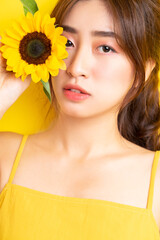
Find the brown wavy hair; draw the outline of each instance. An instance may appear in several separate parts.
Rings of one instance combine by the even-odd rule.
[[[159,0],[100,0],[105,3],[107,10],[108,8],[113,15],[115,32],[117,32],[120,37],[121,38],[116,40],[133,63],[136,70],[136,76],[132,86],[125,97],[120,108],[117,120],[119,130],[122,136],[128,140],[136,144],[153,151],[160,150],[160,136],[159,132],[160,124],[160,113],[158,83],[158,72],[160,68],[160,4]],[[61,26],[63,20],[66,15],[78,1],[91,1],[89,0],[59,0],[50,17],[55,17],[57,25]],[[155,64],[155,66],[146,82],[145,80],[145,75],[146,63],[151,59]],[[50,84],[52,91],[52,103],[56,106],[55,98],[51,81],[50,78]]]

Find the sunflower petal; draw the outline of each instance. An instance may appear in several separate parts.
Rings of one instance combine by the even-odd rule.
[[[46,23],[44,30],[45,35],[46,35],[49,39],[51,35],[55,37],[53,38],[56,39],[55,30],[55,28],[53,24],[51,23],[47,24]]]
[[[56,33],[57,35],[61,35],[63,32],[63,28],[61,27],[57,27],[56,29]]]
[[[11,52],[10,56],[7,60],[7,65],[11,67],[13,67],[17,65],[17,63],[19,63],[21,59],[20,58],[20,57],[18,53],[15,53]]]
[[[22,80],[23,82],[26,78],[27,76],[27,74],[24,73],[22,76]]]
[[[38,72],[33,72],[31,75],[32,81],[36,83],[40,81],[41,79],[41,77],[36,73]]]
[[[32,32],[32,29],[31,29],[29,24],[28,23],[27,18],[24,18],[24,16],[21,20],[21,26],[23,30],[24,30],[26,34]]]
[[[4,38],[2,38],[1,41],[2,43],[7,45],[8,46],[15,48],[18,48],[19,46],[19,42],[18,41],[8,37]]]
[[[41,67],[42,71],[41,69],[41,76],[43,81],[46,82],[49,80],[49,73],[46,65],[44,64],[42,64]]]
[[[6,69],[8,71],[13,71],[13,67],[7,66]]]
[[[42,19],[41,15],[39,11],[37,11],[34,15],[34,19],[35,27],[36,31],[40,32],[41,28],[41,25]]]
[[[5,45],[2,45],[4,46],[0,47],[0,51],[3,52],[5,52],[9,47]]]
[[[53,18],[50,18],[50,20],[54,26],[56,20],[54,16]]]
[[[26,18],[27,17],[29,19],[33,19],[33,16],[31,12],[27,12]]]
[[[3,53],[3,57],[6,59],[8,59],[10,56],[11,55],[17,54],[19,52],[15,49],[7,47],[5,51]]]
[[[63,60],[59,60],[59,61],[61,65],[60,64],[60,69],[65,70],[66,70],[66,65],[64,61]]]
[[[56,57],[53,55],[54,56],[50,56],[46,61],[46,64],[49,69],[54,69],[54,70],[60,67],[60,64]]]
[[[26,74],[30,74],[34,72],[35,72],[35,65],[33,64],[28,64],[24,67],[25,69]]]
[[[13,67],[13,72],[17,73],[19,68],[20,62],[20,60],[18,63],[17,61]]]
[[[26,33],[21,26],[19,22],[15,21],[12,23],[12,27],[15,32],[22,37],[20,38],[22,39],[26,34]]]
[[[58,58],[62,59],[63,57],[63,59],[67,57],[68,57],[68,53],[64,47],[65,46],[59,45],[61,44],[56,44],[54,50],[55,53],[57,57]]]
[[[7,35],[12,38],[19,41],[22,39],[21,35],[16,32],[15,32],[14,28],[10,29],[8,28],[6,31]]]
[[[53,76],[57,76],[59,72],[59,69],[55,70],[49,70],[50,74]]]
[[[29,11],[26,16],[26,20],[31,30],[31,32],[34,32],[36,30],[34,26],[34,17],[33,16]]]
[[[58,39],[58,43],[64,46],[65,46],[67,42],[67,38],[64,36],[59,36]]]
[[[51,39],[52,43],[52,45],[56,44],[59,38],[61,33],[63,32],[63,28],[59,27],[55,28],[55,26],[53,30],[52,28],[52,31],[47,30],[49,31],[47,32],[48,31],[45,32],[47,36]]]
[[[22,75],[18,72],[16,72],[15,75],[16,78],[18,78]]]
[[[43,17],[41,25],[41,30],[44,34],[46,24],[48,24],[48,23],[50,19],[50,18],[49,14],[47,14]]]
[[[33,19],[28,19],[30,18],[26,19],[26,21],[30,30],[29,33],[30,31],[30,33],[35,31],[36,30],[33,23]]]
[[[26,64],[26,62],[24,61],[20,61],[20,62],[17,67],[16,73],[18,77],[19,77],[24,74],[25,74],[24,68]]]

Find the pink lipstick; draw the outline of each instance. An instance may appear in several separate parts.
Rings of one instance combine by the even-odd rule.
[[[66,84],[68,85],[65,85],[63,89],[65,97],[73,101],[79,101],[84,100],[90,97],[91,96],[90,93],[89,93],[84,89],[77,85],[70,84]]]

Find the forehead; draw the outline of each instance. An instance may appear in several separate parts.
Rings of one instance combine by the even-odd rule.
[[[63,20],[62,24],[66,25],[70,25],[76,29],[78,28],[83,29],[83,31],[87,30],[88,29],[109,30],[113,30],[113,18],[110,12],[107,7],[102,0],[81,0],[83,1],[78,1],[67,14]]]

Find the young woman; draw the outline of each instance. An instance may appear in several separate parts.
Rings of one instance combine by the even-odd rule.
[[[160,240],[160,170],[159,155],[160,145],[158,131],[160,124],[160,118],[158,82],[160,39],[160,4],[158,0],[94,0],[60,0],[51,15],[57,18],[57,24],[64,28],[64,35],[68,40],[66,45],[69,56],[65,61],[67,67],[66,71],[60,71],[58,76],[49,80],[53,91],[52,95],[57,115],[50,127],[47,131],[29,136],[6,132],[0,134],[0,230],[0,240],[7,240],[53,240],[94,240],[115,240],[119,239],[128,240]],[[4,60],[1,56],[0,97],[0,112],[2,117],[5,112],[29,85],[31,81],[29,77],[23,82],[19,79],[15,79],[14,75],[6,72]]]

